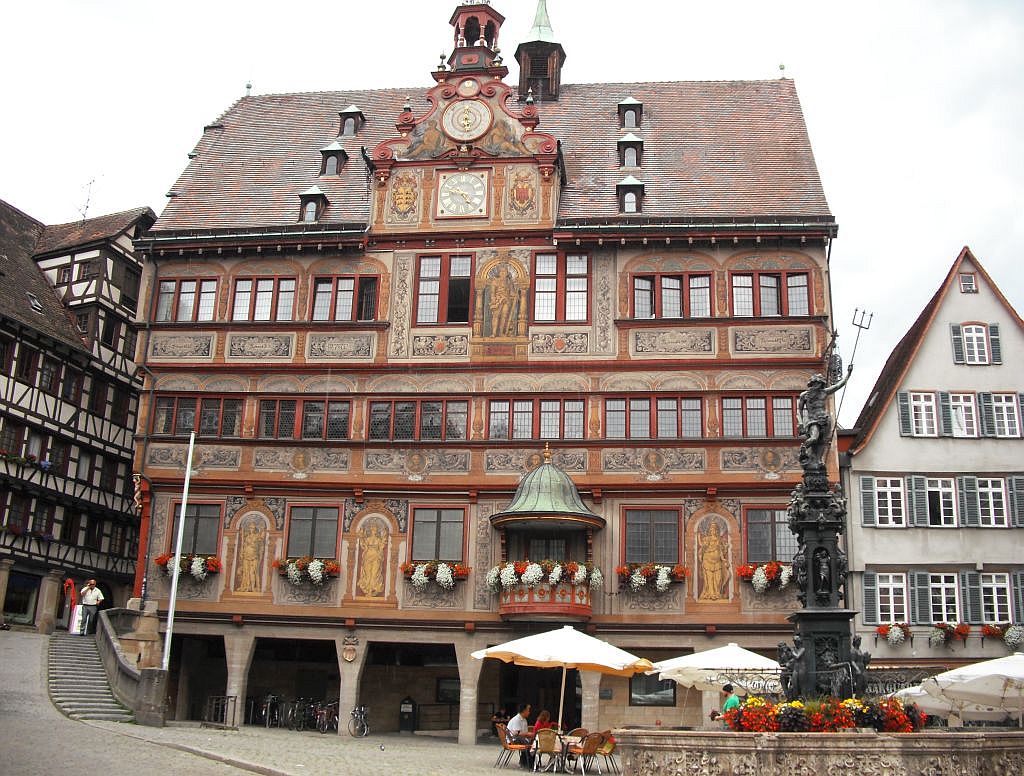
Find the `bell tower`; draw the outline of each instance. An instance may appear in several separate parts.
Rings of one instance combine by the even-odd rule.
[[[557,100],[559,91],[561,71],[566,55],[560,43],[556,42],[546,7],[546,0],[538,0],[534,23],[525,41],[518,46],[515,56],[519,64],[519,100],[525,100],[531,91],[536,101]]]
[[[454,10],[450,22],[454,30],[455,49],[447,62],[452,71],[461,72],[486,69],[501,65],[498,44],[498,36],[504,17],[490,6],[488,0],[466,0]]]

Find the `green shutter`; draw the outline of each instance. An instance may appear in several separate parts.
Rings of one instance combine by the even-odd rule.
[[[878,624],[878,603],[877,576],[876,572],[866,570],[863,574],[863,620],[865,624]]]
[[[912,475],[907,478],[908,512],[906,519],[906,524],[926,528],[929,524],[929,515],[927,491],[927,481],[925,477],[920,475]]]
[[[982,623],[982,601],[980,579],[980,573],[973,571],[959,573],[962,603],[961,620],[970,623]]]
[[[899,430],[901,436],[908,436],[912,435],[912,428],[910,407],[909,396],[908,392],[901,391],[897,394],[899,417]]]
[[[931,624],[930,581],[928,572],[910,572],[909,576],[910,586],[910,615],[912,624]]]
[[[939,404],[940,436],[953,436],[953,431],[952,411],[951,409],[950,396],[948,392],[938,392]]]
[[[963,476],[957,478],[957,484],[959,507],[959,522],[961,526],[980,526],[980,508],[977,478],[973,476]]]
[[[962,328],[959,324],[951,324],[951,330],[953,353],[953,360],[955,364],[961,364],[965,363],[965,352],[963,339]]]
[[[1014,608],[1014,620],[1016,624],[1024,624],[1024,572],[1017,571],[1012,574],[1012,589]]]
[[[995,418],[993,408],[993,397],[991,392],[980,392],[977,394],[980,416],[980,430],[981,436],[992,437],[996,435],[996,429]]]
[[[860,476],[860,490],[862,521],[862,525],[869,526],[877,525],[877,518],[875,504],[875,478],[870,476]]]
[[[1024,476],[1015,475],[1007,478],[1009,494],[1010,508],[1010,518],[1009,525],[1016,527],[1024,527]]]
[[[999,328],[998,324],[993,323],[988,325],[991,360],[991,364],[1002,364],[1001,353],[1001,346]]]

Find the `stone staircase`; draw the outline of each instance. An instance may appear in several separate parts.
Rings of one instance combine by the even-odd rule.
[[[81,636],[64,633],[56,633],[50,637],[48,661],[48,683],[50,697],[61,712],[74,719],[83,719],[134,722],[134,714],[116,700],[110,690],[105,670],[100,659],[94,636]]]

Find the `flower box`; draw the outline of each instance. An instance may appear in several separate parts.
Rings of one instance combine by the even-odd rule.
[[[432,582],[444,589],[452,589],[457,581],[462,581],[468,578],[471,568],[461,563],[448,563],[434,560],[429,562],[407,562],[400,565],[400,570],[417,590],[423,590]]]
[[[593,589],[600,589],[603,585],[603,576],[600,570],[592,564],[573,561],[554,561],[548,559],[537,562],[526,560],[502,563],[489,569],[486,579],[486,585],[496,593],[522,585],[528,588],[534,588],[543,584],[555,586],[564,581],[576,585],[587,585]]]
[[[757,593],[764,593],[770,590],[784,590],[789,584],[793,575],[793,569],[791,564],[785,564],[775,560],[762,564],[744,564],[738,567],[736,571],[738,577],[743,581],[750,583]]]
[[[909,640],[912,642],[913,637],[911,628],[908,623],[898,623],[894,622],[880,625],[876,628],[876,645],[878,636],[886,640],[890,647],[897,647]]]
[[[628,589],[635,593],[644,590],[653,590],[658,593],[664,593],[668,591],[672,583],[681,583],[690,577],[691,573],[689,568],[681,564],[668,565],[649,563],[623,564],[615,569],[619,582],[620,589]]]
[[[216,574],[220,572],[222,567],[221,561],[216,556],[210,555],[183,554],[178,559],[179,577],[187,574],[198,581],[202,581],[210,574]],[[157,557],[154,561],[168,576],[173,574],[174,564],[172,560],[175,556],[170,553],[166,553]]]
[[[299,586],[304,584],[321,585],[340,574],[340,565],[335,558],[315,558],[308,556],[303,557],[278,559],[272,563],[273,568],[293,586]]]
[[[966,642],[971,630],[971,626],[966,623],[949,624],[949,623],[940,622],[933,625],[933,629],[929,635],[929,645],[934,647],[937,646],[951,646],[953,641],[958,640]]]

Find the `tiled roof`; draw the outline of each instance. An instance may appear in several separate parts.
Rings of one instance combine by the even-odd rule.
[[[36,246],[46,227],[39,222],[0,199],[0,317],[13,320],[77,350],[86,351],[85,345],[51,286],[33,259]],[[42,307],[42,312],[34,312],[27,294],[32,294]]]
[[[559,220],[619,217],[615,185],[624,177],[618,165],[617,144],[625,130],[620,126],[618,104],[630,96],[644,104],[641,127],[631,129],[644,143],[643,165],[637,175],[644,182],[645,194],[640,218],[716,218],[765,216],[830,218],[793,81],[783,79],[766,81],[641,83],[561,85],[559,101],[539,103],[540,129],[560,139],[568,177],[559,204]],[[299,216],[298,194],[317,183],[329,201],[320,223],[367,223],[372,193],[361,151],[397,135],[394,125],[408,97],[416,104],[424,88],[254,96],[242,98],[205,130],[189,164],[172,189],[173,194],[154,230],[258,228],[296,224]],[[319,177],[323,148],[336,139],[349,155],[340,175]],[[339,111],[351,104],[358,105],[367,119],[356,135],[338,137]]]
[[[895,347],[884,365],[852,430],[855,435],[851,448],[854,453],[860,450],[870,439],[878,423],[900,386],[945,297],[954,286],[963,263],[969,261],[985,281],[994,294],[1006,308],[1017,325],[1024,328],[1024,322],[1005,298],[969,248],[965,246],[954,262],[942,283],[901,340]]]
[[[73,247],[86,245],[97,241],[115,237],[131,226],[142,217],[148,214],[151,222],[156,216],[150,208],[145,207],[64,224],[45,226],[43,233],[38,242],[34,251],[36,255],[63,251]]]

